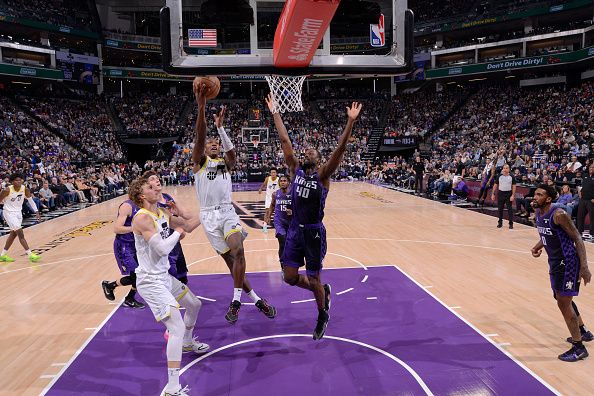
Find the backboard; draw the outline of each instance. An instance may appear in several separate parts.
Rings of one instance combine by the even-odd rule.
[[[161,36],[164,71],[174,75],[216,75],[220,76],[259,75],[310,75],[371,76],[404,74],[411,70],[413,55],[413,14],[407,7],[407,0],[324,0],[339,4],[309,65],[304,67],[277,67],[273,61],[273,41],[282,14],[281,27],[287,22],[282,9],[294,2],[311,3],[308,8],[323,0],[227,0],[167,0],[161,11]]]

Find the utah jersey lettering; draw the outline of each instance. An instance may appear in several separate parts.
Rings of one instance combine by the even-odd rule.
[[[213,159],[207,156],[203,165],[199,171],[195,175],[195,187],[201,208],[205,208],[219,205],[232,204],[231,195],[231,177],[225,165],[224,159],[220,158]]]
[[[21,212],[23,204],[25,197],[25,187],[26,186],[22,185],[20,190],[17,192],[11,184],[9,187],[9,194],[4,200],[4,210],[11,212]]]

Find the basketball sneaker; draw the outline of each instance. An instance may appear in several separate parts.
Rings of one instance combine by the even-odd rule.
[[[125,299],[123,306],[130,308],[139,309],[144,309],[145,307],[145,305],[143,303],[139,302],[134,299]]]
[[[208,344],[202,343],[197,340],[195,336],[191,343],[185,344],[183,346],[183,350],[182,348],[183,353],[192,352],[196,353],[197,354],[202,354],[208,351],[210,347],[209,346]]]
[[[255,306],[269,318],[273,318],[276,316],[277,312],[276,308],[268,304],[268,302],[264,299],[259,299],[255,304]]]
[[[113,301],[115,300],[114,288],[110,286],[110,282],[108,281],[102,281],[102,288],[105,296],[108,300]]]
[[[324,284],[325,300],[325,310],[328,311],[329,311],[331,304],[331,286],[328,284]]]
[[[320,310],[319,313],[316,326],[313,333],[313,340],[317,340],[321,339],[324,335],[328,324],[329,318],[329,314],[324,310]]]
[[[594,333],[593,335],[591,331],[587,331],[581,334],[582,338],[582,342],[589,342],[593,340],[594,340]],[[569,343],[572,343],[573,341],[572,337],[569,337],[565,340]]]
[[[28,257],[30,262],[34,263],[37,262],[41,259],[41,256],[36,254],[32,252]]]
[[[186,386],[183,388],[180,387],[177,391],[172,392],[170,391],[165,391],[164,394],[166,396],[189,396],[189,387],[187,386]]]
[[[225,316],[225,318],[228,322],[232,324],[235,323],[238,319],[239,311],[241,307],[241,303],[239,301],[233,300],[235,301],[232,301]]]
[[[579,347],[574,344],[571,349],[564,353],[558,356],[560,360],[568,362],[575,362],[587,358],[589,355],[585,347],[583,346]]]
[[[0,256],[0,262],[14,262],[15,260],[15,259],[10,257],[6,254]]]

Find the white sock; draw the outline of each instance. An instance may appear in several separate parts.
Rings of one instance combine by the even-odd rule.
[[[253,289],[248,293],[248,295],[252,300],[255,303],[260,300],[260,298]]]
[[[241,301],[242,289],[243,288],[234,288],[234,294],[233,301]]]
[[[7,250],[3,249],[2,251],[2,255],[1,253],[0,256],[2,256],[6,254],[7,254]]]
[[[168,382],[166,386],[166,390],[171,391],[177,391],[180,387],[179,378],[180,368],[168,368]]]
[[[183,344],[186,345],[191,344],[193,340],[193,331],[194,327],[187,329],[186,327],[183,340]]]
[[[32,253],[31,250],[26,250],[26,253],[29,257]]]

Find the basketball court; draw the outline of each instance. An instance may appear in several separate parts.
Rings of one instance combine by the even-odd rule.
[[[250,234],[245,245],[249,277],[260,292],[280,309],[277,317],[271,321],[247,303],[236,325],[229,325],[224,318],[231,280],[221,259],[216,257],[200,227],[182,242],[190,267],[190,286],[204,301],[195,334],[211,345],[211,352],[202,356],[184,355],[181,378],[197,394],[216,395],[273,394],[307,392],[313,395],[340,394],[562,394],[589,395],[592,384],[590,359],[572,365],[558,361],[557,355],[566,349],[567,331],[550,292],[546,258],[533,259],[528,251],[538,236],[533,228],[519,225],[513,230],[497,229],[492,217],[363,183],[333,183],[329,196],[325,221],[328,230],[329,252],[322,277],[333,285],[331,317],[325,338],[316,343],[310,338],[315,319],[315,305],[309,294],[281,283],[275,235],[250,227],[263,210],[263,202],[256,192],[235,192],[234,201]],[[42,262],[32,268],[20,251],[17,262],[1,268],[3,305],[2,328],[12,330],[3,333],[1,363],[4,368],[0,386],[6,394],[157,394],[166,384],[164,326],[155,322],[149,310],[130,310],[105,300],[99,282],[119,275],[112,251],[112,225],[120,198],[27,228],[25,232],[34,247],[45,249]],[[192,186],[166,189],[188,205],[198,206]],[[587,324],[594,313],[587,285],[577,300]]]

